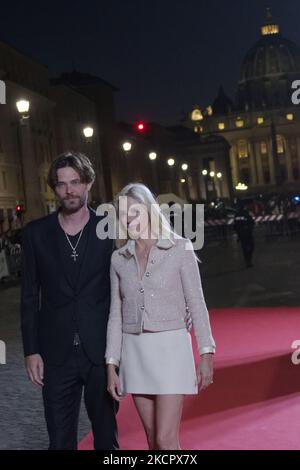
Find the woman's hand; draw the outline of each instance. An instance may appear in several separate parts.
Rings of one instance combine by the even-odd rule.
[[[199,387],[199,391],[204,390],[212,383],[213,383],[213,354],[205,354],[200,356],[200,361],[197,368],[197,380]]]
[[[115,400],[119,402],[121,401],[123,397],[121,394],[120,383],[119,378],[116,372],[116,366],[112,364],[108,364],[107,367],[107,390],[113,398]]]

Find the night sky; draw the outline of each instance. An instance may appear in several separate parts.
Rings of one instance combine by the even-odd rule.
[[[89,0],[85,1],[67,0],[44,2],[12,0],[1,4],[1,27],[0,38],[47,65],[52,77],[63,71],[71,71],[74,65],[77,70],[96,74],[121,89],[116,95],[117,118],[130,121],[141,119],[169,124],[178,124],[183,111],[188,112],[195,102],[204,107],[212,102],[221,83],[229,94],[233,94],[239,75],[239,68],[245,53],[259,37],[259,28],[265,17],[265,7],[270,5],[275,18],[280,24],[282,34],[300,44],[300,0],[152,0]]]

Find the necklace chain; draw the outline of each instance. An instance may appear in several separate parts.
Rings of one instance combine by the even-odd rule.
[[[76,262],[79,255],[76,250],[81,238],[83,231],[85,227],[85,225],[81,230],[77,241],[74,247],[70,240],[68,235],[64,229],[63,227],[62,227],[65,234],[67,240],[72,250],[71,258],[72,257],[74,261],[75,262]]]
[[[71,258],[72,257],[75,263],[75,260],[76,262],[78,256],[79,256],[76,250],[82,235],[84,228],[84,226],[80,232],[80,234],[76,243],[75,246],[73,246],[69,238],[68,234],[64,231],[65,234],[68,242],[72,250]]]

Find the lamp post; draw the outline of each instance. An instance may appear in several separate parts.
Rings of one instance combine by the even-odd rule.
[[[44,214],[44,210],[42,200],[39,177],[39,169],[37,167],[34,155],[35,155],[33,147],[32,136],[30,126],[30,116],[29,112],[30,108],[30,104],[29,100],[22,98],[15,103],[20,117],[17,128],[18,136],[18,143],[20,158],[24,196],[26,207],[25,211],[26,215],[26,221],[39,218]]]
[[[176,192],[176,186],[175,173],[174,175],[175,169],[175,164],[176,162],[174,157],[170,157],[169,159],[168,157],[167,163],[169,167],[169,171],[171,183],[172,192],[175,194]]]
[[[156,193],[159,193],[160,190],[159,185],[159,181],[157,173],[157,163],[156,165],[157,159],[157,153],[153,151],[151,151],[148,156],[151,162],[152,178],[154,186],[154,189]]]
[[[128,156],[132,149],[132,144],[130,141],[126,141],[122,143],[123,154],[125,158],[126,164],[127,177],[129,181],[130,170],[129,165],[129,160]]]

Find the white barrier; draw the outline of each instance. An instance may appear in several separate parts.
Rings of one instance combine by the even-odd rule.
[[[0,365],[5,365],[6,363],[6,346],[4,341],[0,340]]]

